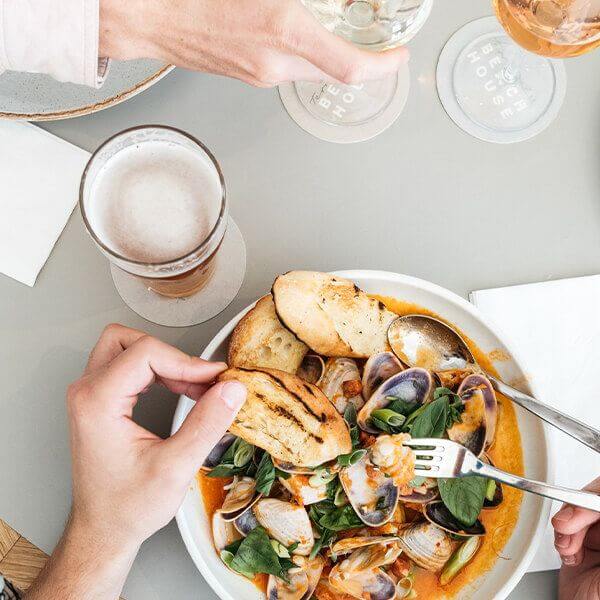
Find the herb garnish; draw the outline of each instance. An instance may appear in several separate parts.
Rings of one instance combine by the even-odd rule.
[[[482,509],[486,494],[487,488],[487,479],[479,476],[467,476],[467,477],[448,479],[441,478],[437,480],[439,490],[441,498],[445,505],[456,519],[466,526],[472,526],[477,519]]]

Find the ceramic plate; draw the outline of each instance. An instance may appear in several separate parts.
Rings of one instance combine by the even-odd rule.
[[[11,72],[5,72],[0,75],[0,118],[34,121],[55,120],[69,118],[96,112],[117,104],[126,100],[151,86],[171,71],[174,67],[155,60],[136,60],[126,62],[112,61],[107,78],[103,86],[97,90],[85,86],[68,83],[61,83],[46,75]]]
[[[490,326],[473,305],[448,290],[422,280],[389,272],[356,270],[333,273],[351,279],[363,290],[412,302],[431,310],[453,323],[475,342],[486,353],[497,349],[513,358],[495,364],[502,378],[508,382],[525,380],[526,369],[521,360],[510,350],[499,332]],[[506,598],[524,574],[535,553],[549,517],[550,501],[525,493],[514,533],[502,551],[505,560],[499,558],[493,569],[479,578],[474,585],[460,591],[458,598],[492,598],[499,600]],[[209,522],[197,484],[193,482],[177,515],[177,522],[188,551],[203,576],[223,600],[264,600],[265,596],[247,580],[227,569],[214,550]],[[521,434],[526,476],[537,480],[552,481],[552,473],[543,425],[539,419],[515,406]],[[201,356],[209,360],[224,360],[230,335],[238,321],[252,307],[248,307],[228,323],[211,342]],[[177,431],[194,402],[182,395],[177,408],[172,430]],[[529,381],[530,392],[536,393],[535,382]]]

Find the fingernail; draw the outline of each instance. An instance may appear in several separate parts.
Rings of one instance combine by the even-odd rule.
[[[561,556],[562,563],[565,565],[570,566],[575,564],[575,556]]]
[[[236,381],[230,381],[223,386],[221,392],[221,397],[226,406],[232,410],[236,410],[239,409],[246,399],[247,393],[246,387],[242,384]]]
[[[568,521],[573,517],[574,511],[572,507],[570,506],[566,506],[566,507],[562,509],[556,514],[554,518],[559,521]]]
[[[568,536],[564,534],[556,533],[555,536],[555,545],[559,548],[565,548],[569,545],[570,541],[570,536]]]

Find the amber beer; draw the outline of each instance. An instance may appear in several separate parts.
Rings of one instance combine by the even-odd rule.
[[[173,298],[185,297],[199,292],[211,278],[226,227],[225,192],[223,178],[216,160],[200,142],[177,130],[157,127],[131,130],[107,142],[91,162],[84,177],[82,212],[92,237],[112,262],[122,269],[141,278],[147,287],[161,295]]]
[[[580,0],[494,0],[495,9],[499,20],[506,31],[520,46],[529,51],[551,58],[562,58],[578,56],[592,50],[600,45],[600,0],[589,0],[583,4]]]

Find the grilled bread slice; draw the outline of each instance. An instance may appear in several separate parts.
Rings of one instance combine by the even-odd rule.
[[[276,314],[272,296],[268,295],[260,299],[254,308],[245,315],[235,328],[230,340],[228,352],[228,366],[249,368],[262,367],[278,369],[292,374],[296,372],[308,350],[307,346],[296,338],[294,334],[282,325]]]
[[[246,385],[248,392],[247,399],[230,428],[230,432],[252,444],[264,449],[276,459],[299,466],[312,467],[334,459],[339,455],[349,453],[352,447],[349,431],[343,418],[319,388],[304,381],[298,377],[275,369],[248,369],[230,368],[219,376],[219,381],[238,380]]]
[[[278,277],[275,281],[272,290],[276,312],[281,322],[316,353],[331,357],[343,357],[366,358],[376,353],[388,350],[387,329],[397,315],[387,310],[381,302],[368,296],[351,281],[325,273],[304,271],[292,271]]]

